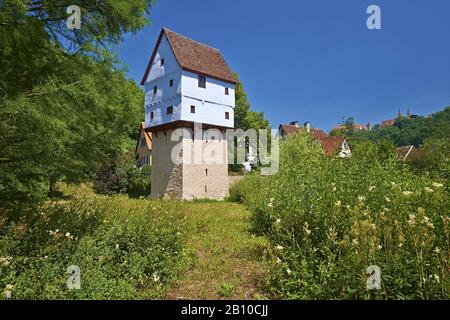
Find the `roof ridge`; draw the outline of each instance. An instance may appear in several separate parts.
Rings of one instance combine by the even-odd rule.
[[[206,44],[200,42],[196,40],[190,38],[186,36],[172,30],[166,27],[163,27],[163,29],[165,32],[167,31],[177,35],[189,41],[193,42],[210,49],[214,50],[218,52],[220,52],[220,50],[216,48]]]

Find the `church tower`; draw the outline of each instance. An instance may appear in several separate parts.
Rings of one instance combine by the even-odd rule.
[[[234,127],[235,88],[236,80],[219,50],[185,37],[166,28],[162,28],[141,83],[145,91],[145,130],[151,132],[153,137],[152,164],[152,197],[169,197],[179,199],[188,199],[201,198],[222,199],[228,195],[228,165],[226,129]],[[200,123],[204,134],[194,134],[194,126],[198,127]],[[190,134],[174,139],[174,134],[182,132]]]

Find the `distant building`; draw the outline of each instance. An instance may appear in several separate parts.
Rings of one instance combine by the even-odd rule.
[[[281,124],[279,127],[279,134],[281,139],[285,139],[289,135],[297,133],[301,131],[301,130],[305,131],[311,135],[311,137],[318,141],[320,144],[324,153],[328,155],[338,154],[338,156],[343,158],[351,156],[351,151],[345,138],[341,136],[330,136],[322,130],[317,128],[311,128],[310,123],[306,122],[303,127],[299,127],[298,122],[292,122],[289,124]]]
[[[390,127],[394,126],[396,120],[402,118],[403,116],[400,110],[399,109],[397,118],[393,119],[383,120],[381,124],[381,128]],[[412,114],[411,113],[409,107],[407,111],[406,117],[410,119],[414,119],[418,117],[418,115]]]
[[[370,130],[368,126],[360,124],[354,124],[353,127],[353,131],[361,131]],[[335,127],[331,130],[347,130],[347,127],[344,125],[340,125]]]
[[[396,119],[391,119],[387,120],[383,120],[381,124],[382,129],[383,128],[387,127],[391,127],[394,126],[395,122]]]
[[[139,168],[145,165],[151,165],[152,151],[152,133],[145,130],[145,124],[143,121],[140,125],[139,138],[135,149],[136,159],[136,166]]]

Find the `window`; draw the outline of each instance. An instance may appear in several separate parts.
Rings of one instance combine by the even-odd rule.
[[[150,120],[152,121],[154,118],[154,112],[151,112],[150,115]]]
[[[173,106],[169,106],[168,108],[167,106],[167,114],[173,114]]]
[[[205,88],[206,88],[206,78],[204,76],[200,76],[199,74],[198,79],[198,87]]]
[[[190,107],[190,111],[191,113],[195,113],[195,106],[191,105]]]
[[[208,169],[206,167],[205,171],[205,175],[208,176]]]
[[[170,79],[169,84],[170,87],[173,87],[174,81],[173,79]]]
[[[154,86],[153,90],[153,94],[156,94],[157,92],[157,86]]]
[[[229,95],[229,88],[225,88],[225,95]]]
[[[164,66],[165,61],[163,57],[160,61],[160,65],[163,66]]]
[[[145,138],[141,138],[141,143],[140,144],[141,146],[145,146],[146,143]]]
[[[225,119],[229,119],[229,112],[225,112]]]

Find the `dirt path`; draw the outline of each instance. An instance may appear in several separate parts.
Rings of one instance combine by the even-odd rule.
[[[251,235],[248,231],[248,221],[249,213],[241,205],[227,202],[193,202],[186,205],[186,213],[188,224],[188,235],[187,248],[195,257],[193,267],[168,291],[167,299],[261,299],[265,297],[260,287],[260,282],[263,270],[261,264],[261,256],[267,245],[266,239]]]

